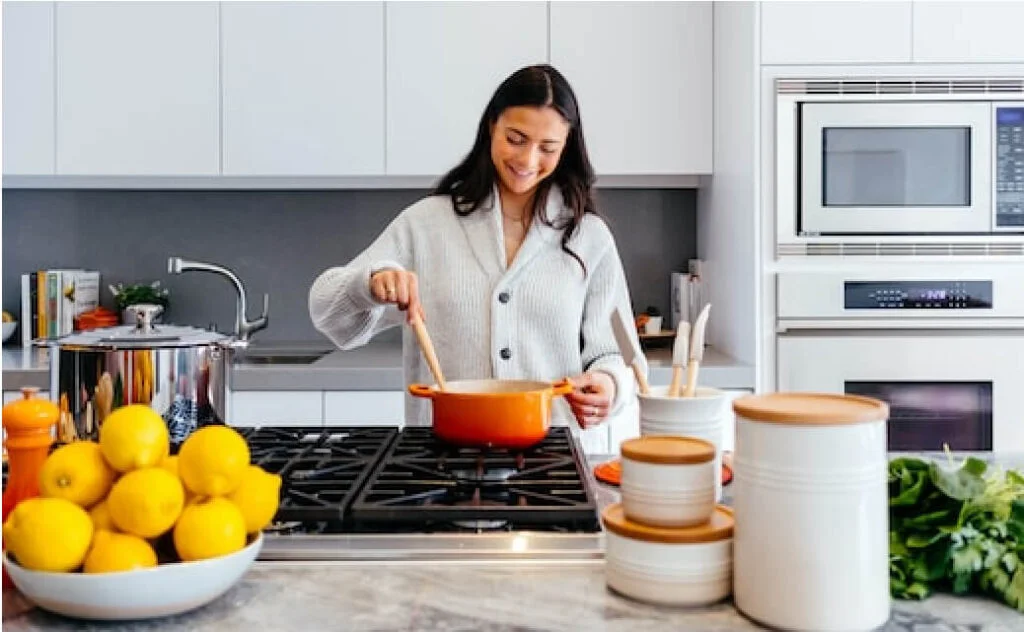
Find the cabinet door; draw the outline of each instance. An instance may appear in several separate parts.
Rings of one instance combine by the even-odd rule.
[[[804,2],[776,1],[760,3],[762,40],[761,49],[762,64],[789,64],[911,62],[911,21],[913,10],[911,1],[844,1],[829,2]]]
[[[3,17],[2,41],[3,103],[3,174],[8,175],[52,175],[54,171],[54,49],[53,45],[54,5],[50,2],[4,2],[2,7]]]
[[[415,175],[438,176],[453,168],[470,151],[480,118],[488,101],[502,80],[518,68],[547,61],[547,4],[540,2],[404,2],[386,4],[387,174],[392,175]]]
[[[313,176],[384,175],[384,39],[382,2],[231,2],[222,4],[223,174],[228,175],[309,175]]]
[[[987,62],[1024,62],[1024,2],[998,2],[974,0],[969,2],[915,2],[913,14],[913,61],[918,62],[980,63]]]
[[[232,408],[228,421],[229,425],[246,427],[275,425],[280,426],[321,426],[323,422],[323,393],[318,391],[237,391],[232,394]]]
[[[218,2],[62,2],[57,5],[57,174],[64,175],[219,175],[219,61]]]
[[[713,93],[712,74],[712,7],[710,2],[553,2],[550,11],[552,64],[564,74],[577,94],[590,158],[598,175],[671,174],[711,174]]]
[[[403,426],[405,414],[405,394],[401,391],[327,391],[324,395],[324,419],[327,426],[337,425],[374,426]]]

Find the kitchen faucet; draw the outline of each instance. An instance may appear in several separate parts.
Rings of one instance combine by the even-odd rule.
[[[262,316],[253,321],[247,321],[247,306],[246,293],[241,281],[233,272],[225,268],[214,264],[185,260],[178,257],[170,257],[168,261],[168,273],[177,274],[190,270],[208,271],[227,277],[234,285],[237,293],[236,306],[236,317],[235,336],[240,342],[247,343],[252,334],[267,327],[268,319],[269,295],[264,293]]]

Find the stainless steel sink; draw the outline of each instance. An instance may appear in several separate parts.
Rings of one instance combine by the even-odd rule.
[[[236,355],[235,362],[239,364],[273,365],[277,364],[286,365],[294,365],[311,364],[328,354],[329,350],[314,351],[308,350],[298,350],[294,351],[282,350],[268,350],[250,349]]]

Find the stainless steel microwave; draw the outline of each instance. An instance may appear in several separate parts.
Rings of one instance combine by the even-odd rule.
[[[1024,78],[1000,82],[977,80],[892,80],[800,82],[802,90],[786,90],[783,84],[777,92],[777,213],[794,236],[831,236],[1024,235]]]

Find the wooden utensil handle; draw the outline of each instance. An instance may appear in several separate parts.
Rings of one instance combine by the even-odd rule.
[[[446,390],[446,384],[433,346],[424,324],[420,318],[414,318],[410,323],[414,331],[429,368],[438,385],[439,389],[443,391]]]
[[[692,360],[689,363],[687,373],[687,384],[683,397],[694,397],[696,388],[700,361]]]
[[[668,397],[674,398],[679,397],[682,379],[682,367],[678,365],[674,365],[672,371],[672,375],[668,393]]]
[[[640,367],[637,363],[633,363],[631,366],[636,379],[640,387],[640,393],[644,395],[649,394],[649,387],[646,376]]]

